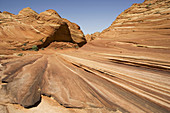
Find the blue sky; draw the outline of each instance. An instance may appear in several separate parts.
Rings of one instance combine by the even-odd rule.
[[[6,11],[10,12],[14,14],[18,14],[18,12],[24,8],[29,7],[30,7],[38,13],[42,12],[48,9],[53,9],[57,11],[63,18],[66,18],[72,22],[77,23],[81,28],[83,30],[84,34],[90,34],[98,31],[100,32],[104,29],[110,26],[111,24],[121,12],[128,8],[134,3],[141,3],[145,0],[0,0],[0,11]]]

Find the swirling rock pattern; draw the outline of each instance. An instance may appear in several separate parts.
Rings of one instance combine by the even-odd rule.
[[[7,113],[44,113],[48,112],[53,113],[170,113],[170,64],[169,57],[170,59],[169,21],[169,0],[145,0],[145,2],[141,4],[136,4],[119,16],[113,24],[92,41],[87,43],[86,45],[79,49],[75,49],[63,50],[47,48],[38,52],[24,51],[23,56],[11,55],[0,55],[0,112]],[[132,26],[127,24],[127,20],[124,18],[128,15],[135,19],[145,17],[149,17],[148,22],[143,18],[144,23],[138,22]],[[53,17],[61,18],[55,12],[50,10],[41,14],[47,19],[46,15],[52,12]],[[34,17],[37,15],[33,10],[28,14]],[[126,26],[121,25],[117,26],[122,20]],[[154,12],[158,11],[162,13],[156,16]],[[134,13],[136,12],[142,15],[141,17]],[[142,10],[139,8],[143,7]]]
[[[170,76],[170,63],[167,59],[162,60],[152,57],[152,58],[145,54],[136,57],[137,51],[135,55],[131,56],[123,54],[116,54],[113,52],[106,52],[107,49],[114,50],[114,48],[100,49],[96,45],[95,52],[86,50],[92,44],[90,44],[79,50],[61,52],[50,50],[41,52],[41,51],[36,54],[31,53],[21,57],[4,57],[1,61],[1,75],[2,85],[1,91],[2,95],[6,95],[8,99],[2,98],[0,101],[3,103],[17,103],[27,108],[34,107],[40,103],[41,103],[41,95],[44,95],[43,98],[51,97],[59,105],[65,107],[62,109],[84,110],[90,113],[90,110],[104,112],[130,112],[134,113],[138,112],[142,113],[156,112],[168,113],[170,109],[170,91],[170,82],[169,84]],[[101,52],[96,52],[98,48]],[[11,105],[6,105],[11,109]],[[29,109],[33,111],[33,108]]]

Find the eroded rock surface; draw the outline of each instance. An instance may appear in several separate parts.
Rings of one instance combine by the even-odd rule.
[[[88,34],[84,37],[86,37],[87,42],[89,42],[100,36],[100,32],[96,32],[92,34]]]
[[[145,0],[145,2],[141,4],[136,4],[134,5],[119,16],[115,22],[107,29],[102,32],[99,37],[77,50],[64,50],[50,49],[55,47],[55,43],[44,50],[36,52],[25,52],[23,56],[11,55],[1,55],[0,58],[0,110],[9,113],[44,113],[48,112],[59,113],[170,113],[170,60],[169,62],[170,55],[169,40],[170,36],[169,23],[169,14],[164,12],[169,10],[169,0]],[[127,24],[127,19],[124,19],[128,14],[132,19],[143,18],[144,23],[139,22],[133,23],[133,29],[131,24]],[[133,12],[141,9],[142,8],[141,17]],[[160,14],[155,17],[154,11],[158,11],[158,7]],[[54,11],[53,17],[61,18]],[[124,25],[115,25],[122,21],[126,24]],[[36,16],[36,12],[31,12],[32,17]],[[148,21],[145,17],[150,18]]]
[[[161,59],[161,55],[157,54],[156,58],[149,54],[142,54],[139,56],[140,51],[130,55],[131,50],[128,53],[118,54],[112,47],[106,48],[95,47],[92,51],[91,46],[86,46],[79,50],[71,51],[59,52],[56,50],[39,51],[38,54],[28,53],[22,57],[14,56],[12,58],[4,56],[1,62],[2,67],[1,68],[2,72],[1,77],[2,84],[1,93],[4,92],[3,97],[7,96],[9,98],[0,98],[1,104],[9,107],[6,107],[17,113],[18,110],[24,112],[25,109],[22,107],[16,108],[15,104],[21,105],[27,108],[31,112],[35,109],[40,112],[41,104],[47,100],[43,100],[42,95],[52,98],[58,105],[51,110],[63,108],[59,112],[68,112],[74,111],[73,113],[86,112],[84,113],[99,112],[103,113],[122,112],[130,112],[134,113],[139,112],[157,112],[168,113],[170,109],[169,102],[170,95],[169,94],[169,85],[170,63],[168,58]],[[80,110],[78,112],[73,110]],[[110,48],[110,51],[106,50]]]
[[[83,33],[78,25],[60,17],[60,16],[56,11],[52,10],[48,10],[39,14],[34,11],[30,8],[28,7],[20,11],[18,15],[16,15],[6,12],[0,13],[0,41],[1,42],[0,47],[0,54],[7,54],[12,52],[13,53],[17,51],[18,50],[25,50],[30,49],[33,45],[37,45],[39,48],[46,47],[52,42],[55,41],[59,41],[70,42],[78,44],[80,46],[84,45],[86,42],[85,37]]]
[[[114,38],[118,43],[124,45],[129,44],[143,48],[168,49],[170,48],[170,31],[169,33],[170,25],[170,0],[145,0],[145,2],[140,4],[134,4],[128,9],[121,13],[109,28],[105,29],[100,35],[100,37],[111,38],[115,37]]]

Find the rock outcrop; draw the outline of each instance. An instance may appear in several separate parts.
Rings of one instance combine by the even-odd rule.
[[[89,42],[93,40],[98,37],[99,37],[100,33],[101,32],[96,32],[92,34],[88,34],[84,37],[86,37],[86,41]]]
[[[170,45],[169,12],[170,0],[145,0],[145,2],[141,4],[136,4],[122,13],[110,27],[102,32],[99,37],[77,50],[73,50],[69,51],[50,49],[50,47],[54,48],[53,43],[55,46],[57,42],[52,43],[47,50],[35,52],[27,51],[21,55],[0,55],[0,112],[7,113],[41,113],[45,112],[60,113],[170,113],[170,60],[169,62],[170,54]],[[48,18],[47,13],[53,16],[58,24],[64,28],[71,29],[73,34],[74,30],[79,28],[75,25],[69,27],[65,27],[67,24],[59,19],[60,17],[55,11],[49,11],[38,15],[42,15],[44,16],[37,17],[35,11],[30,11],[31,18],[39,18],[39,23],[43,22],[42,20],[47,19],[43,25],[52,29],[54,28],[48,26],[55,20]],[[47,34],[51,31],[44,30],[43,34]],[[67,38],[67,40],[75,40],[72,38]],[[55,34],[58,35],[67,35],[67,31],[66,34]],[[78,35],[70,35],[70,37],[75,36],[80,36]],[[36,28],[42,32],[41,28]],[[156,14],[158,10],[160,14]],[[82,31],[78,31],[75,33],[79,33]],[[48,19],[48,24],[46,23]]]
[[[135,46],[139,46],[149,48],[170,48],[170,43],[169,45],[170,40],[169,35],[170,35],[169,31],[170,27],[170,1],[168,0],[145,0],[145,2],[140,4],[134,4],[128,9],[121,13],[109,28],[105,29],[101,34],[100,37],[114,38],[116,40],[122,43],[131,44]]]
[[[37,45],[39,48],[46,47],[52,42],[54,41],[71,42],[79,45],[80,46],[84,45],[86,42],[85,37],[83,33],[78,25],[67,20],[62,18],[61,17],[56,11],[52,10],[48,10],[39,14],[34,11],[30,8],[28,7],[20,11],[18,15],[16,15],[6,12],[0,13],[0,41],[1,42],[0,47],[0,54],[7,53],[11,51],[14,52],[18,50],[25,50],[30,49],[33,45]]]

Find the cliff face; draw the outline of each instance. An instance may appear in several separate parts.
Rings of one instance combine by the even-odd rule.
[[[60,16],[56,11],[52,10],[48,10],[39,14],[34,11],[30,8],[24,8],[24,9],[20,11],[18,15],[16,15],[6,12],[0,13],[0,19],[1,17],[0,26],[0,43],[1,41],[0,48],[0,53],[7,53],[11,51],[14,52],[17,50],[26,50],[30,48],[34,45],[36,45],[40,48],[43,47],[47,47],[51,42],[56,41],[60,41],[76,43],[80,46],[84,45],[86,42],[85,37],[83,33],[78,25],[60,17]]]
[[[141,4],[135,4],[117,17],[115,22],[107,29],[103,31],[100,35],[94,34],[91,36],[100,36],[77,50],[67,51],[55,49],[41,50],[37,52],[27,51],[20,56],[16,55],[0,55],[0,113],[44,113],[42,112],[61,113],[170,113],[170,60],[170,40],[169,9],[170,0],[147,0]],[[61,37],[67,37],[63,41],[74,41],[76,36],[82,37],[82,35],[74,35],[74,33],[81,34],[81,32],[78,26],[69,22],[65,19],[61,19],[59,15],[54,10],[48,10],[38,15],[35,11],[29,11],[29,18],[35,18],[36,21],[25,19],[24,22],[29,23],[27,26],[34,25],[33,22],[39,22],[41,26],[31,30],[25,29],[30,27],[23,27],[23,31],[21,32],[21,27],[17,27],[21,25],[26,26],[24,23],[18,23],[11,33],[12,27],[1,30],[13,36],[17,35],[18,40],[22,39],[15,29],[20,30],[20,33],[25,33],[23,36],[28,36],[29,40],[34,37],[33,34],[39,30],[39,35],[35,36],[43,36],[50,33],[54,30],[53,34],[46,38],[47,42],[51,42],[51,40],[63,40]],[[69,46],[67,44],[60,42],[55,42],[49,46],[53,48],[57,44],[61,43],[65,46]],[[19,17],[24,14],[20,11]],[[44,46],[48,45],[48,43],[43,42]],[[9,15],[16,16],[5,11]],[[77,43],[81,43],[78,41],[82,38],[78,38]],[[27,14],[23,16],[27,18]],[[74,29],[78,29],[75,33]],[[35,43],[40,43],[39,41]]]

